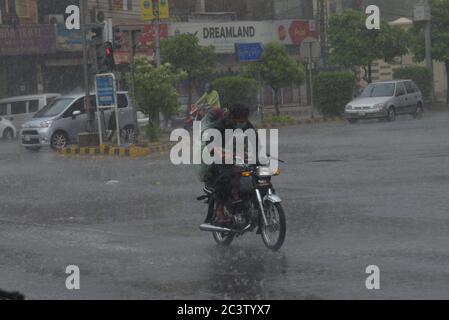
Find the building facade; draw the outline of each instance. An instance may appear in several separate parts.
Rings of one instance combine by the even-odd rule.
[[[67,30],[64,24],[67,17],[65,13],[66,7],[70,5],[79,5],[79,0],[0,0],[0,97],[48,92],[68,93],[82,90],[83,76],[81,30]],[[237,62],[235,52],[235,43],[248,42],[266,42],[277,41],[285,45],[293,57],[299,60],[300,44],[308,37],[318,37],[314,17],[313,0],[169,0],[170,19],[162,22],[160,37],[164,38],[179,32],[197,32],[202,44],[215,46],[218,57],[217,73],[222,75],[238,73],[245,67],[245,63]],[[114,36],[121,38],[122,46],[114,52],[119,71],[128,72],[131,59],[129,42],[123,30],[135,27],[143,31],[137,42],[137,56],[154,60],[152,45],[155,39],[155,28],[152,22],[141,20],[141,0],[88,0],[88,23],[97,23],[99,18],[112,22]],[[297,88],[284,88],[281,99],[286,104],[307,104],[306,87]],[[265,100],[269,105],[273,99],[271,90],[267,89]],[[217,30],[228,30],[224,37],[218,36]],[[244,29],[249,32],[238,33]]]

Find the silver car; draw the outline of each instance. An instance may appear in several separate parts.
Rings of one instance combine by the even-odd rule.
[[[55,149],[59,149],[69,144],[78,142],[78,134],[86,130],[87,116],[84,106],[84,95],[80,94],[77,95],[63,96],[54,100],[48,105],[34,115],[33,119],[23,124],[20,133],[21,145],[30,150],[37,150],[44,146],[50,146]],[[136,116],[130,100],[126,92],[119,92],[117,96],[120,129],[130,137],[135,137],[137,126]],[[104,127],[107,128],[112,111],[105,111]],[[91,94],[90,99],[91,106],[96,107],[96,96]],[[97,128],[97,120],[94,123]]]
[[[394,121],[397,115],[404,114],[410,114],[419,119],[422,115],[424,110],[423,97],[421,92],[414,82],[410,80],[397,80],[395,81],[389,81],[373,83],[367,86],[363,91],[360,96],[346,105],[345,112],[345,117],[350,123],[354,123],[361,119],[386,119],[389,121]]]

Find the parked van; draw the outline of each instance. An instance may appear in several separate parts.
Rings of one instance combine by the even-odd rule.
[[[87,121],[87,116],[84,106],[84,94],[78,94],[76,95],[62,96],[55,99],[48,105],[38,112],[35,115],[31,120],[23,124],[20,133],[21,144],[26,148],[32,150],[37,150],[44,146],[50,146],[55,149],[60,149],[70,144],[78,142],[78,134],[86,131]],[[125,134],[125,139],[135,136],[138,129],[136,115],[127,92],[118,92],[117,97],[119,122],[121,131]],[[104,126],[107,128],[112,111],[110,110],[105,111]],[[96,109],[96,96],[91,93],[90,100],[90,105]],[[93,125],[97,128],[98,122],[96,118]]]
[[[0,101],[0,116],[10,121],[14,125],[16,129],[20,128],[22,124],[28,121],[33,117],[35,113],[39,111],[54,99],[61,95],[52,93],[50,94],[46,94],[23,96],[14,97],[2,99]]]

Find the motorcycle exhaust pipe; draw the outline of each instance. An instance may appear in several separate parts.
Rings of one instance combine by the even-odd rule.
[[[208,224],[204,224],[200,225],[200,231],[213,232],[222,232],[220,233],[232,232],[232,230],[228,228],[226,228],[215,226]]]

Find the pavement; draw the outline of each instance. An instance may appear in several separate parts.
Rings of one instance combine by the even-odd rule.
[[[205,206],[194,199],[200,194],[201,186],[190,166],[173,166],[167,153],[144,158],[66,159],[48,149],[38,153],[27,152],[14,143],[0,143],[0,289],[23,292],[30,299],[449,299],[449,138],[449,112],[427,114],[422,121],[404,117],[393,123],[372,121],[351,125],[340,122],[280,128],[280,158],[288,162],[281,167],[283,174],[273,180],[287,215],[287,239],[280,252],[274,253],[266,250],[259,235],[249,234],[237,240],[228,248],[216,247],[211,234],[199,232],[198,227],[205,217]],[[69,265],[78,265],[81,273],[81,290],[66,290],[66,269]],[[366,267],[375,264],[380,268],[380,290],[366,290]]]

